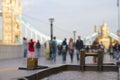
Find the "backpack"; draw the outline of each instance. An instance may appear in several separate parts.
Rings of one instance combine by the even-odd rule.
[[[55,48],[55,46],[54,42],[52,42],[51,47],[51,48]]]
[[[51,46],[53,49],[56,48],[56,41],[53,40],[51,44]]]
[[[67,50],[67,46],[66,45],[62,45],[62,53],[66,53],[67,52],[66,48]]]

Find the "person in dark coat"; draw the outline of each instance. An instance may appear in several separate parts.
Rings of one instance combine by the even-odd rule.
[[[84,46],[83,41],[82,41],[80,36],[78,36],[78,39],[77,39],[75,47],[76,47],[77,60],[78,62],[80,58],[79,59],[80,51],[80,50],[84,48]]]
[[[99,49],[99,45],[98,38],[97,38],[93,41],[92,46],[92,51],[93,53],[97,53],[98,49]],[[97,57],[95,55],[93,58],[93,63],[96,63],[97,61]]]
[[[115,60],[119,60],[120,56],[120,46],[119,42],[116,42],[116,43],[113,48],[114,52],[114,57],[117,59]]]
[[[37,55],[39,59],[40,56],[40,51],[41,45],[38,39],[36,45]]]
[[[62,50],[62,59],[63,63],[66,62],[66,57],[68,45],[67,44],[67,40],[66,37],[63,41],[61,46]]]

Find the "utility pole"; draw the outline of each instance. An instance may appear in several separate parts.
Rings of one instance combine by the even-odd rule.
[[[54,18],[49,18],[50,23],[50,27],[52,28],[50,28],[51,40],[53,39],[53,24]]]
[[[51,45],[53,38],[53,24],[54,18],[49,18],[50,24],[50,35],[51,33],[50,37],[51,35],[50,47],[50,58],[52,58],[52,49],[51,51],[52,47],[52,43]]]

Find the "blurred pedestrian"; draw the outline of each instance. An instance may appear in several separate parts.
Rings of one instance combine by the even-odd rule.
[[[114,58],[113,54],[114,52],[113,47],[114,46],[110,45],[107,51],[110,56],[110,57]]]
[[[105,49],[105,47],[102,42],[99,44],[99,48],[104,51]]]
[[[70,56],[71,62],[72,64],[73,60],[74,51],[74,47],[73,44],[74,46],[73,40],[74,39],[70,38],[68,46]]]
[[[113,48],[114,52],[114,57],[117,59],[115,60],[119,60],[120,56],[120,46],[119,42],[116,42],[116,43]]]
[[[24,58],[28,57],[27,56],[28,48],[28,43],[26,38],[24,37],[23,36],[23,41],[24,53]]]
[[[40,56],[40,51],[41,45],[38,39],[36,45],[37,55],[39,59]]]
[[[58,44],[57,48],[58,46],[58,55],[61,55],[61,50],[62,52],[61,48],[62,49],[60,44]]]
[[[33,42],[32,38],[28,43],[28,48],[29,54],[28,52],[28,57],[34,58],[35,56],[35,52],[34,54],[35,51],[34,46],[35,42]]]
[[[93,53],[97,53],[98,49],[99,49],[99,45],[98,38],[97,38],[93,41],[92,46],[92,51]],[[97,57],[95,55],[93,58],[93,63],[96,63],[97,61]]]
[[[64,64],[66,61],[66,57],[68,45],[67,44],[67,39],[65,38],[62,43],[61,45],[62,47],[62,60]]]
[[[77,60],[78,62],[80,60],[79,56],[80,54],[80,50],[84,48],[84,46],[83,41],[82,41],[80,36],[78,36],[78,38],[76,42],[76,48]]]
[[[56,37],[53,37],[52,44],[51,49],[52,47],[51,52],[52,50],[52,55],[51,56],[53,61],[55,62],[56,60],[57,46],[57,44]]]
[[[51,58],[50,55],[50,41],[49,40],[44,43],[45,49],[45,55],[46,59],[50,59]]]

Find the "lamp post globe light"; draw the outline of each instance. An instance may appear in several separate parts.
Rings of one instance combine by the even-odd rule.
[[[52,17],[53,18],[49,18],[50,23],[50,27],[52,28],[50,28],[51,40],[53,39],[53,26],[54,18]]]
[[[73,33],[74,40],[74,44],[75,44],[76,38],[76,30],[74,30]]]

